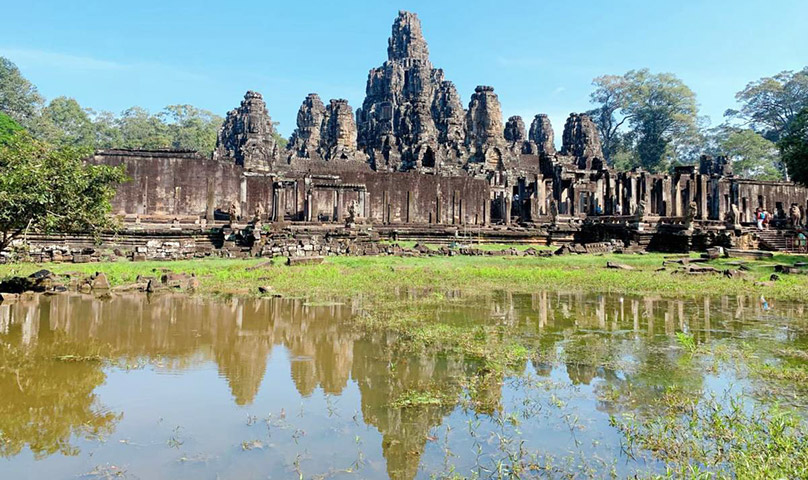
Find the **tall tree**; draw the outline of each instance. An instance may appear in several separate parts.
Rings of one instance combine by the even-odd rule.
[[[801,110],[792,120],[782,134],[778,143],[781,153],[782,160],[787,166],[793,180],[808,186],[808,107]]]
[[[92,121],[94,126],[95,138],[94,146],[97,148],[114,148],[119,147],[123,144],[122,134],[118,124],[118,120],[114,113],[107,111],[102,111],[97,113],[88,109],[88,114],[92,117]]]
[[[32,124],[31,132],[39,139],[56,146],[94,147],[96,143],[95,134],[95,127],[87,111],[82,108],[75,99],[64,97],[57,97],[50,102]]]
[[[744,121],[757,132],[763,134],[767,139],[777,142],[801,110],[808,107],[808,66],[798,72],[784,71],[771,77],[765,77],[750,83],[742,90],[736,94],[736,99],[742,104],[740,110],[727,110],[725,116],[732,118],[738,118]]]
[[[715,156],[726,155],[732,162],[734,173],[744,178],[751,178],[761,180],[782,180],[783,178],[780,156],[776,144],[770,141],[751,129],[736,127],[728,125],[722,125],[707,131],[707,153]]]
[[[31,138],[26,132],[20,132],[0,148],[0,251],[6,249],[12,241],[27,231],[42,232],[98,231],[111,225],[112,221],[109,216],[110,202],[115,193],[115,185],[126,179],[123,167],[111,167],[103,165],[85,165],[84,160],[92,150],[73,147],[54,148]]]
[[[15,64],[5,57],[0,57],[0,110],[21,125],[27,127],[29,123],[37,114],[39,109],[44,101],[33,84],[24,77]]]
[[[692,161],[693,146],[698,142],[698,110],[695,93],[675,76],[667,73],[653,74],[647,69],[629,71],[623,76],[606,76],[595,79],[594,83],[597,88],[591,95],[592,103],[600,103],[595,119],[607,145],[608,154],[614,160],[621,148],[632,151],[632,155],[620,154],[622,160],[633,159],[635,165],[654,172],[667,170],[672,164]],[[629,128],[624,133],[622,129],[626,124]]]
[[[223,122],[223,118],[216,115],[209,111],[196,108],[190,105],[169,105],[159,115],[160,119],[166,124],[173,148],[195,150],[208,154],[212,152],[215,146],[218,130]]]
[[[152,115],[146,110],[140,107],[133,107],[124,111],[119,118],[117,123],[121,133],[121,143],[118,147],[129,148],[144,148],[148,149],[171,148],[172,141],[167,127],[158,116]]]
[[[617,154],[626,139],[620,129],[630,117],[626,115],[618,116],[619,111],[624,107],[624,94],[627,90],[624,76],[606,75],[594,79],[592,83],[597,88],[590,95],[590,102],[601,106],[587,112],[597,126],[601,140],[603,153],[607,163],[614,164]]]

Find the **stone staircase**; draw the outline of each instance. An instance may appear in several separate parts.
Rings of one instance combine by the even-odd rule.
[[[796,245],[796,232],[791,229],[770,229],[768,230],[754,231],[760,240],[760,248],[765,250],[782,252],[795,253],[800,252]]]

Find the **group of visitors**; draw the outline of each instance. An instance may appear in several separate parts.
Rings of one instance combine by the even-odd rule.
[[[757,229],[760,230],[768,229],[771,218],[771,214],[763,208],[759,207],[755,211],[755,221],[757,225]]]

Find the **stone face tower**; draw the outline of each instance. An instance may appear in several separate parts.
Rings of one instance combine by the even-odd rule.
[[[216,147],[213,155],[214,159],[231,159],[249,171],[271,171],[274,167],[279,155],[279,149],[274,135],[275,131],[264,101],[261,94],[249,90],[238,108],[228,112],[226,119],[218,134]]]
[[[486,164],[486,169],[492,170],[501,169],[505,144],[504,129],[502,121],[501,107],[497,96],[494,92],[494,88],[489,86],[478,86],[472,96],[467,114],[467,127],[468,133],[466,141],[471,151],[472,158],[477,162]]]
[[[296,123],[297,127],[290,140],[288,148],[297,156],[305,158],[309,158],[318,151],[320,145],[322,124],[325,116],[325,107],[319,96],[315,93],[311,93],[306,98],[298,111]]]
[[[603,156],[602,149],[597,127],[588,115],[582,114],[571,113],[566,122],[562,138],[562,146],[561,155],[575,157],[578,169],[591,169],[599,163],[603,166]]]
[[[462,155],[461,146],[465,135],[463,118],[464,114],[457,92],[453,84],[444,80],[443,70],[433,68],[429,60],[428,47],[421,31],[420,21],[415,14],[401,11],[394,23],[388,45],[388,59],[381,67],[371,70],[368,77],[365,100],[357,113],[359,147],[367,150],[372,164],[379,170],[400,171],[440,165],[448,161],[456,164]]]
[[[554,133],[550,119],[546,114],[537,114],[534,118],[529,131],[529,140],[532,151],[534,153],[544,158],[548,158],[553,157],[556,153],[554,142]]]

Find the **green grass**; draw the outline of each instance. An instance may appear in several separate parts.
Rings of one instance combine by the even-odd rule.
[[[729,279],[719,275],[705,275],[695,276],[671,273],[676,267],[669,266],[665,271],[656,271],[665,259],[663,254],[629,255],[577,255],[550,257],[489,257],[485,256],[423,257],[329,257],[320,265],[285,267],[280,257],[268,263],[266,259],[233,260],[229,259],[212,259],[165,262],[122,262],[79,264],[17,264],[0,266],[0,278],[15,275],[26,275],[44,267],[58,273],[77,272],[88,274],[98,271],[105,272],[114,286],[135,282],[137,275],[158,275],[165,269],[179,273],[195,274],[199,279],[202,293],[246,295],[257,294],[258,286],[271,286],[274,292],[286,295],[317,297],[330,296],[350,296],[360,293],[383,295],[405,288],[449,290],[472,292],[503,290],[518,292],[533,292],[541,290],[581,290],[599,292],[692,296],[732,294],[762,294],[783,299],[802,299],[808,285],[808,275],[781,275],[781,280],[769,285],[760,285],[756,283],[768,280],[776,263],[792,264],[802,258],[782,255],[762,261],[748,261],[744,279]],[[623,263],[635,268],[631,271],[605,269],[607,261]],[[738,267],[725,264],[732,259],[722,259],[708,263],[719,269]]]

